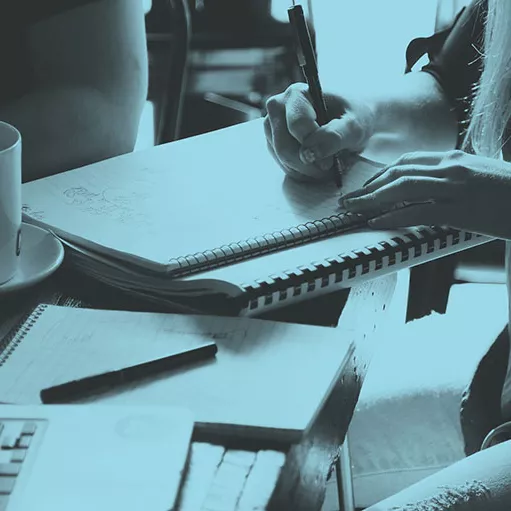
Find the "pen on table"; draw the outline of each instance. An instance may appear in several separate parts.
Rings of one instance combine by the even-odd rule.
[[[124,368],[71,381],[41,390],[40,395],[41,400],[44,404],[63,403],[101,392],[108,392],[117,386],[136,381],[172,369],[179,369],[207,359],[214,358],[217,352],[217,345],[213,341],[201,346],[161,358],[148,361]]]
[[[295,4],[295,0],[293,0],[293,6],[288,9],[288,17],[295,34],[297,50],[298,62],[302,70],[307,83],[310,96],[316,115],[316,120],[320,126],[326,124],[328,120],[326,104],[323,95],[315,56],[310,35],[301,5]],[[338,187],[342,187],[342,164],[338,155],[334,155],[334,181]]]

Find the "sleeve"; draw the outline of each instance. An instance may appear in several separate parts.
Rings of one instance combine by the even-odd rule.
[[[459,13],[451,27],[428,38],[416,39],[411,42],[407,49],[407,71],[410,71],[412,66],[423,54],[427,53],[430,61],[421,71],[426,72],[435,77],[455,111],[459,125],[458,145],[467,125],[469,109],[473,95],[474,88],[478,83],[482,69],[482,61],[484,25],[487,9],[487,0],[474,0]]]

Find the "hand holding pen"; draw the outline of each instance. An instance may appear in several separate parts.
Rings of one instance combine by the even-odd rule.
[[[320,82],[316,59],[310,35],[302,7],[293,1],[293,6],[288,9],[288,14],[290,23],[295,33],[298,61],[308,85],[308,90],[316,115],[316,120],[321,127],[329,122],[327,108]],[[338,187],[342,187],[342,174],[343,170],[341,162],[338,155],[333,155],[334,166],[333,167],[333,177],[334,181]]]
[[[301,7],[297,5],[291,8],[289,13],[294,27],[297,20],[301,20],[300,40],[306,41],[303,45],[298,42],[298,31],[296,31],[298,55],[304,74],[308,79],[308,84],[300,83],[291,84],[283,93],[270,97],[266,103],[267,115],[264,121],[264,127],[269,150],[286,174],[292,178],[309,181],[323,181],[335,178],[339,184],[340,172],[337,166],[340,162],[338,155],[343,154],[342,163],[348,167],[356,160],[355,156],[364,150],[368,141],[375,131],[375,115],[371,104],[352,95],[348,96],[323,92],[319,81],[315,57]],[[343,86],[341,75],[336,90]],[[311,65],[305,66],[306,61]]]

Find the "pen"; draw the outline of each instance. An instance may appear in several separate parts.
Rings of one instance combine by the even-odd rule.
[[[45,404],[63,403],[82,398],[92,394],[109,391],[114,387],[135,381],[172,369],[178,369],[206,359],[214,358],[217,352],[217,346],[215,342],[210,343],[165,357],[144,362],[139,364],[116,370],[75,380],[43,389],[40,393],[41,401]]]
[[[293,1],[293,6],[288,9],[288,15],[290,23],[294,30],[297,49],[298,62],[301,68],[307,83],[313,106],[315,110],[317,123],[321,126],[328,122],[327,109],[320,82],[315,55],[310,35],[301,5],[296,5],[294,0]],[[333,177],[335,182],[338,187],[342,187],[342,164],[338,155],[334,155],[334,173]]]

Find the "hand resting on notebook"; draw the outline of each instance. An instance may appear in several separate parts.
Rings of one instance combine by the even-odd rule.
[[[511,239],[511,226],[508,219],[511,215],[511,164],[501,160],[473,155],[460,151],[448,152],[422,152],[405,154],[395,162],[387,166],[382,174],[364,187],[341,198],[339,203],[350,212],[364,214],[380,209],[384,213],[369,222],[369,226],[380,229],[389,229],[419,225],[446,225],[460,229],[501,238]]]

